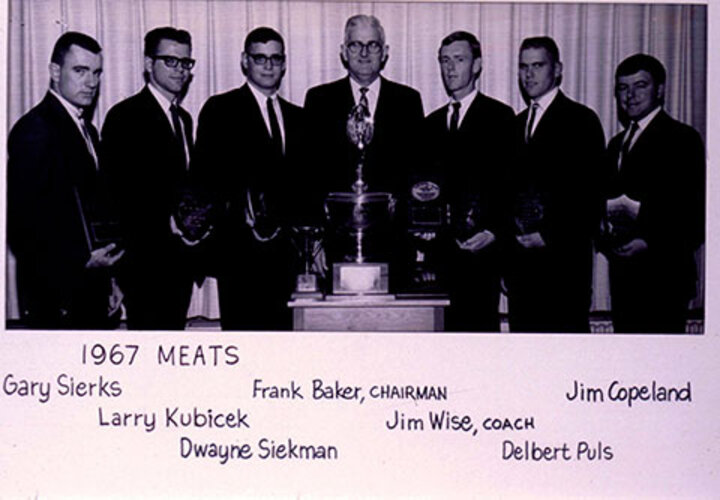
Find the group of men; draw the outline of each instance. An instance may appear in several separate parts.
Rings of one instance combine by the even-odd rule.
[[[505,284],[511,332],[588,332],[594,249],[599,248],[609,259],[613,322],[616,332],[682,332],[695,281],[693,253],[704,238],[704,147],[698,133],[663,112],[666,71],[656,58],[638,53],[619,64],[614,81],[620,121],[627,127],[606,146],[603,130],[595,111],[566,97],[560,89],[563,69],[557,44],[549,37],[527,38],[520,46],[518,81],[527,108],[516,116],[511,107],[481,93],[476,84],[482,70],[481,45],[473,34],[458,30],[442,40],[437,59],[449,103],[425,117],[419,92],[380,76],[389,56],[383,27],[374,16],[356,15],[347,20],[340,56],[348,76],[307,90],[303,109],[277,95],[287,66],[284,41],[277,31],[262,26],[247,34],[240,64],[247,81],[242,87],[209,98],[200,111],[196,135],[191,116],[180,105],[192,78],[191,35],[169,26],[147,32],[144,51],[145,87],[108,110],[100,138],[89,120],[99,89],[103,55],[95,39],[70,31],[58,38],[50,62],[51,85],[45,99],[14,124],[8,140],[8,242],[17,262],[18,290],[22,319],[32,328],[112,328],[120,294],[124,301],[129,329],[184,329],[193,281],[208,275],[217,276],[222,329],[282,330],[292,328],[288,302],[296,269],[290,227],[322,221],[322,201],[329,192],[351,190],[360,153],[346,133],[348,116],[359,105],[373,123],[374,136],[363,152],[365,182],[375,191],[388,191],[401,201],[409,198],[412,180],[428,176],[438,181],[453,218],[443,266],[451,303],[446,316],[447,329],[459,331],[500,331],[499,298]]]

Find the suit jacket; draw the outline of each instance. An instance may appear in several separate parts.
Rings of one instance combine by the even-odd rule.
[[[528,109],[520,113],[516,119],[516,143],[518,147],[518,156],[514,175],[516,199],[531,194],[538,197],[543,208],[542,219],[539,224],[539,231],[546,245],[545,251],[554,262],[562,265],[563,271],[569,275],[579,272],[578,266],[589,275],[592,258],[592,238],[598,226],[601,212],[600,183],[605,147],[604,133],[597,115],[591,109],[566,97],[563,93],[559,92],[538,123],[530,142],[525,144],[524,138]]]
[[[508,106],[479,92],[471,103],[456,134],[451,134],[447,127],[448,104],[431,113],[425,120],[424,142],[427,154],[424,159],[429,169],[428,174],[438,179],[445,189],[445,195],[451,206],[451,215],[456,225],[462,223],[471,208],[474,225],[473,233],[486,229],[494,233],[499,239],[505,218],[507,198],[507,174],[512,163],[514,123],[514,111]]]
[[[8,190],[7,232],[9,246],[16,258],[19,300],[23,315],[39,319],[50,328],[87,326],[100,327],[95,324],[83,325],[88,316],[107,317],[107,295],[110,277],[100,272],[84,269],[93,246],[89,232],[89,224],[99,213],[98,201],[104,198],[97,195],[100,186],[94,160],[78,127],[58,99],[48,92],[43,100],[19,120],[11,130],[8,139]],[[97,152],[98,141],[96,129],[90,125],[89,131]],[[85,299],[95,295],[93,305]]]
[[[157,264],[159,255],[167,262],[169,252],[176,255],[182,248],[182,242],[171,232],[170,218],[177,206],[179,191],[188,185],[187,167],[180,153],[174,131],[163,109],[148,88],[144,87],[140,92],[118,103],[109,110],[102,129],[102,144],[101,167],[109,179],[119,215],[127,252],[123,259],[126,266],[152,267]],[[184,109],[179,108],[188,146],[192,152],[192,118]]]
[[[374,132],[372,140],[367,147],[364,165],[364,179],[371,191],[387,191],[397,195],[404,192],[408,186],[407,175],[409,168],[417,162],[419,155],[417,142],[422,129],[423,109],[420,95],[415,89],[382,78],[374,119]],[[311,122],[313,134],[311,141],[318,156],[317,163],[319,167],[319,196],[324,197],[329,191],[350,192],[355,181],[359,153],[355,145],[351,143],[346,134],[346,124],[350,112],[355,105],[349,77],[308,89],[305,100],[305,109]]]
[[[695,269],[693,253],[704,240],[705,222],[705,157],[703,144],[698,131],[672,118],[662,110],[640,135],[624,159],[622,169],[618,170],[618,158],[624,135],[624,131],[614,137],[609,143],[606,171],[608,182],[604,198],[610,199],[623,194],[641,203],[635,227],[638,236],[648,243],[648,251],[646,257],[662,270],[671,286],[682,285],[694,290]]]
[[[245,217],[248,189],[264,198],[271,223],[286,227],[302,218],[307,201],[304,186],[310,180],[303,174],[305,144],[304,135],[306,128],[302,109],[279,97],[285,133],[284,158],[274,153],[270,134],[264,121],[258,104],[247,83],[242,87],[208,98],[199,115],[196,148],[191,167],[193,179],[215,196],[216,202],[223,210],[218,221],[215,241],[226,264],[238,261],[238,257],[261,249],[252,235]]]

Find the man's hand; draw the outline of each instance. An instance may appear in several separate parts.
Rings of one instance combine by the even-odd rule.
[[[516,238],[519,244],[528,249],[533,248],[542,248],[546,246],[541,234],[538,232],[533,232],[533,233],[517,235]]]
[[[117,252],[113,252],[117,246],[115,243],[111,243],[106,246],[92,251],[89,259],[85,266],[87,269],[112,267],[124,254],[125,250],[121,250]]]
[[[647,242],[643,239],[639,238],[635,238],[626,244],[619,247],[613,250],[615,254],[621,257],[631,257],[647,250],[648,248]]]
[[[476,253],[488,246],[495,241],[495,237],[493,233],[487,230],[480,231],[465,241],[463,242],[456,240],[457,245],[460,249],[469,251],[472,253]]]

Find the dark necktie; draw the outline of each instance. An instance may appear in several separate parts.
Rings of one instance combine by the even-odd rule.
[[[267,111],[270,123],[271,133],[271,140],[273,149],[281,156],[283,155],[282,138],[279,123],[274,108],[273,103],[271,98],[268,98],[266,102],[267,106]]]
[[[179,110],[177,104],[173,103],[170,107],[172,121],[175,134],[180,153],[183,160],[183,164],[187,167],[187,158],[185,148],[185,141],[183,135],[183,131],[179,115]]]
[[[536,102],[533,102],[530,109],[530,115],[527,124],[525,132],[525,142],[527,143],[529,142],[533,132],[533,128],[536,116],[537,109],[540,105]]]
[[[450,119],[449,131],[452,133],[456,132],[458,130],[459,118],[459,111],[461,106],[461,102],[455,101],[451,104],[453,109]]]
[[[629,128],[629,132],[626,139],[623,143],[618,161],[618,167],[621,168],[625,158],[629,152],[632,144],[632,141],[639,128],[637,122],[632,121]]]
[[[95,168],[98,169],[98,162],[94,146],[91,135],[90,135],[86,120],[82,115],[79,120],[80,124],[81,131],[87,147],[90,154],[93,158],[95,164]]]
[[[359,101],[359,105],[361,106],[363,110],[364,116],[369,117],[370,115],[369,106],[369,102],[367,97],[367,93],[369,89],[366,87],[361,87],[360,90],[361,96]]]

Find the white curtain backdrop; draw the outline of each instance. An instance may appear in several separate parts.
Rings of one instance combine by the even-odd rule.
[[[389,78],[413,86],[421,92],[426,114],[446,102],[436,59],[439,42],[447,33],[462,29],[476,34],[481,42],[484,62],[479,89],[520,111],[524,106],[517,87],[517,54],[521,40],[529,36],[550,35],[558,42],[564,67],[562,87],[565,93],[597,111],[608,139],[619,131],[613,95],[613,70],[624,57],[641,51],[658,57],[667,67],[666,108],[671,115],[695,127],[706,138],[707,6],[695,5],[595,3],[591,4],[390,2],[179,0],[9,0],[9,20],[7,129],[43,97],[48,85],[48,63],[53,44],[62,31],[78,30],[95,37],[102,45],[105,59],[102,89],[94,121],[99,129],[110,106],[136,92],[143,85],[142,70],[143,35],[150,29],[164,24],[186,29],[193,35],[194,79],[183,105],[196,117],[206,98],[244,83],[239,63],[245,35],[261,24],[275,28],[285,37],[288,67],[281,91],[284,97],[302,106],[307,88],[345,75],[338,55],[346,18],[357,13],[374,14],[384,26],[391,56],[383,73]],[[596,261],[593,310],[609,310],[606,262],[600,255]],[[213,291],[204,291],[191,307],[191,315],[215,316],[217,309]],[[11,255],[8,260],[7,315],[17,317]],[[703,282],[693,306],[702,305]],[[705,261],[700,251],[699,266],[702,275]]]

